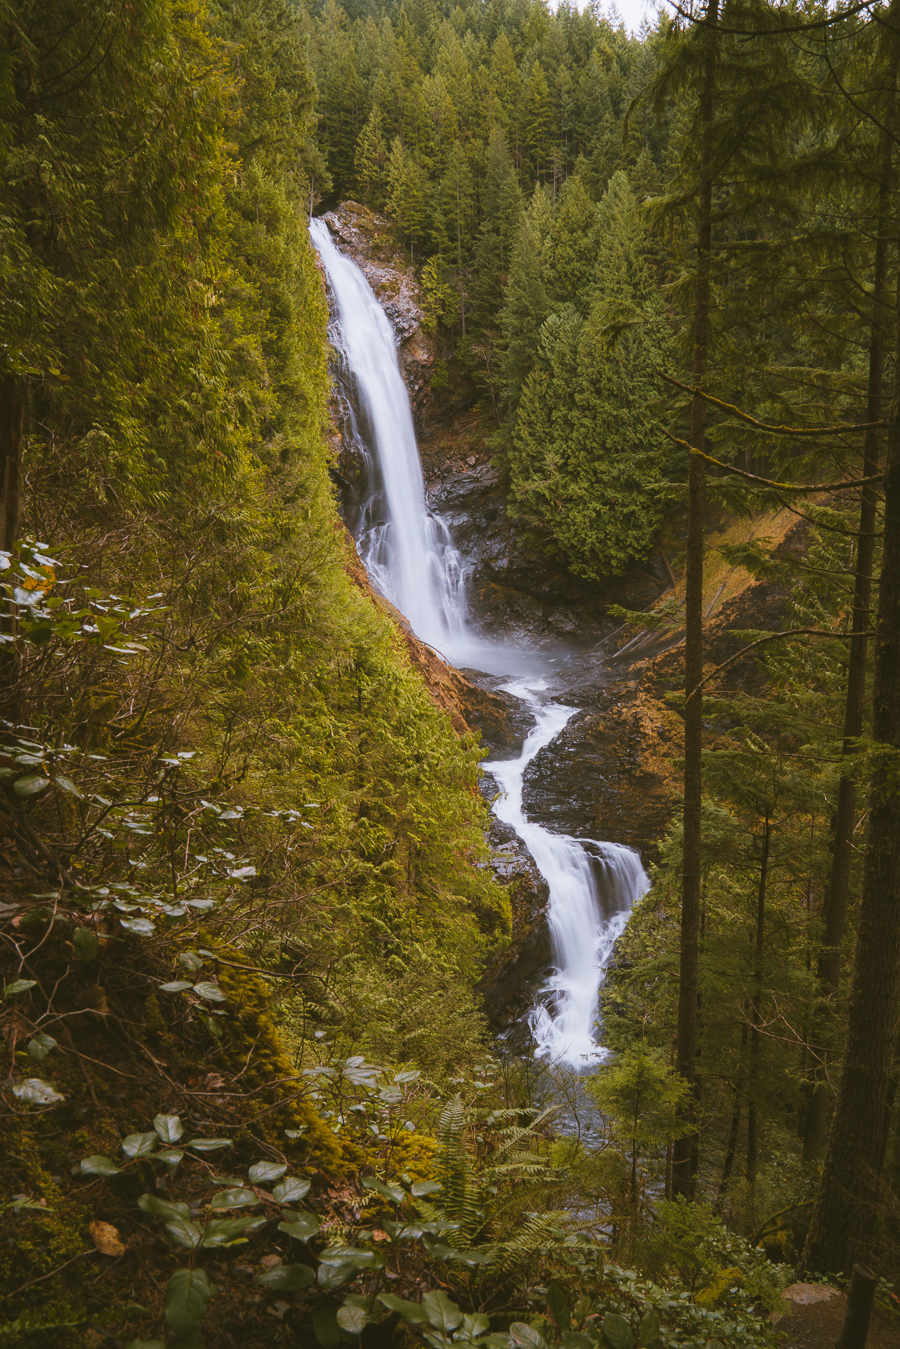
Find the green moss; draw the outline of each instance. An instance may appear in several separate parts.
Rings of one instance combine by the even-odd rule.
[[[54,1175],[50,1168],[64,1165],[64,1152],[58,1141],[43,1138],[48,1120],[36,1110],[33,1117],[24,1114],[5,1126],[2,1136],[4,1167],[2,1199],[4,1235],[0,1239],[0,1285],[6,1296],[4,1337],[13,1343],[28,1343],[28,1335],[38,1325],[72,1326],[87,1319],[83,1295],[82,1257],[93,1251],[88,1232],[89,1211],[76,1197],[66,1192],[61,1175]],[[23,1198],[41,1207],[20,1207]],[[20,1332],[12,1328],[17,1320],[22,1324]]]
[[[243,1114],[252,1132],[269,1138],[280,1150],[289,1151],[292,1146],[285,1136],[285,1130],[302,1131],[302,1138],[294,1145],[306,1164],[327,1171],[340,1171],[344,1163],[341,1144],[312,1106],[296,1089],[297,1071],[283,1042],[268,1007],[271,995],[263,980],[256,974],[235,970],[223,965],[220,970],[219,982],[228,999],[230,1018],[220,1054],[228,1071],[241,1074],[242,1088],[250,1093],[271,1086],[271,1092],[262,1091],[244,1107]],[[277,1110],[272,1110],[271,1093],[281,1094],[286,1098]]]

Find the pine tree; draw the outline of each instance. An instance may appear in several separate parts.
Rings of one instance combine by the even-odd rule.
[[[589,309],[585,320],[571,302],[556,311],[542,324],[536,366],[524,385],[509,453],[511,508],[549,552],[576,573],[594,579],[619,574],[630,561],[647,553],[662,516],[661,481],[664,461],[656,419],[650,407],[657,389],[657,370],[668,358],[669,336],[663,308],[641,254],[641,237],[635,202],[624,174],[618,173],[596,213],[597,231],[588,237],[596,263],[589,274],[581,257],[571,283],[580,287],[580,299]],[[628,324],[616,335],[623,311],[628,313]]]
[[[400,137],[396,136],[392,143],[387,165],[388,209],[409,242],[412,251],[425,242],[428,216],[428,187],[427,178],[415,155],[404,149]]]
[[[543,179],[550,158],[553,139],[551,131],[552,121],[549,85],[541,65],[536,59],[522,88],[521,101],[521,118],[523,145],[531,179]]]
[[[362,200],[380,210],[385,206],[385,188],[387,153],[383,135],[380,109],[376,106],[372,110],[358,138],[354,161],[356,180],[361,188]]]
[[[503,401],[508,408],[514,408],[525,380],[531,369],[537,348],[539,330],[550,309],[547,281],[550,265],[550,233],[551,207],[544,191],[538,187],[534,192],[531,202],[521,221],[510,265],[510,272],[504,304],[499,321],[503,344],[499,370],[499,380]]]

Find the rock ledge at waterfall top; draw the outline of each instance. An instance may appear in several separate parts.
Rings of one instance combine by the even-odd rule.
[[[428,395],[429,375],[436,358],[435,341],[422,330],[423,313],[420,304],[420,290],[415,271],[396,248],[391,221],[357,202],[346,201],[322,216],[340,248],[362,270],[391,323],[398,340],[398,358],[416,419],[420,419],[423,401]]]

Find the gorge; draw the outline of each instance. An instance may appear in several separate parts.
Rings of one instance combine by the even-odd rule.
[[[467,562],[456,549],[446,523],[428,507],[409,399],[397,359],[395,335],[361,269],[334,245],[326,220],[314,219],[309,230],[327,274],[334,307],[331,339],[339,359],[349,426],[367,468],[367,492],[357,516],[356,544],[374,585],[409,622],[415,634],[477,679],[492,676],[491,685],[523,703],[534,720],[517,758],[490,761],[482,767],[499,788],[493,811],[525,844],[549,890],[548,914],[554,967],[543,983],[529,1018],[537,1057],[581,1068],[606,1056],[595,1036],[598,984],[634,903],[648,888],[638,854],[625,846],[549,832],[527,814],[523,806],[524,773],[533,760],[552,743],[578,710],[559,701],[569,652],[556,643],[549,649],[500,641],[472,622],[467,603]]]

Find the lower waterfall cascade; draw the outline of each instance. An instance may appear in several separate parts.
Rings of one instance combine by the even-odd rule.
[[[394,333],[362,270],[335,246],[325,220],[312,219],[309,233],[328,277],[335,315],[330,338],[351,378],[365,425],[359,436],[372,452],[370,493],[357,532],[357,548],[374,586],[407,618],[414,632],[451,662],[506,677],[502,689],[525,703],[535,721],[518,757],[483,764],[502,790],[493,807],[496,817],[513,828],[530,853],[549,890],[548,918],[555,969],[541,989],[529,1019],[538,1058],[579,1068],[601,1061],[608,1053],[595,1039],[599,986],[616,942],[637,899],[647,891],[648,881],[637,852],[621,845],[553,833],[527,817],[523,806],[525,771],[542,749],[552,743],[579,709],[553,701],[546,679],[532,672],[542,664],[538,653],[509,647],[472,631],[468,614],[465,565],[444,522],[428,508],[408,393],[399,366]]]

